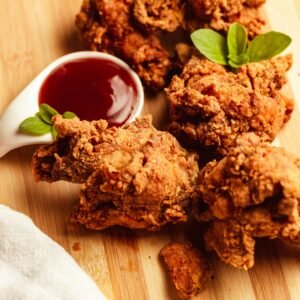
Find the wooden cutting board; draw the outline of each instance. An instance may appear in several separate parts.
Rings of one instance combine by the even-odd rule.
[[[139,232],[122,229],[110,229],[102,232],[84,231],[76,233],[67,233],[67,224],[71,206],[77,201],[79,186],[66,183],[55,183],[50,185],[45,183],[35,184],[31,174],[30,160],[35,147],[27,147],[12,152],[0,160],[0,203],[5,204],[30,216],[42,230],[65,248],[88,274],[95,280],[108,299],[132,299],[136,300],[151,299],[177,299],[168,282],[158,258],[159,250],[171,240],[184,240],[188,229],[180,226],[167,227],[158,233]],[[61,55],[81,49],[74,23],[74,16],[79,10],[82,0],[0,0],[1,19],[0,34],[0,115],[17,94],[50,62]],[[234,269],[214,259],[215,278],[210,287],[195,299],[300,299],[300,249],[279,241],[259,241],[257,247],[256,266],[248,272]],[[300,56],[296,56],[300,49],[300,0],[268,0],[265,11],[271,27],[291,35],[294,40],[289,50],[296,54],[293,70],[289,72],[290,85],[295,97],[300,101]],[[300,152],[300,126],[299,111],[297,107],[291,120],[281,133],[278,142],[294,153]],[[165,100],[161,97],[148,99],[143,113],[153,113],[155,124],[159,127],[167,113]],[[76,242],[80,243],[81,251],[76,251],[72,248]]]

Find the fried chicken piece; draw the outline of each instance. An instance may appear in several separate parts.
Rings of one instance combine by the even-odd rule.
[[[197,249],[193,248],[191,244],[187,243],[171,243],[163,248],[160,253],[160,255],[164,262],[172,282],[177,291],[179,297],[183,299],[189,299],[196,295],[207,286],[209,282],[213,277],[213,273],[210,265],[202,253]]]
[[[106,26],[103,19],[96,9],[95,5],[95,1],[84,0],[82,5],[81,10],[76,16],[75,22],[81,34],[81,36],[84,41],[89,48],[94,51],[100,51],[108,53],[114,54],[113,40],[111,39]]]
[[[196,15],[200,17],[204,18],[208,16],[214,16],[218,14],[223,17],[226,17],[238,14],[245,6],[255,8],[260,6],[266,2],[265,0],[208,0],[191,0],[190,3],[191,3]]]
[[[198,174],[197,155],[189,153],[181,147],[175,138],[168,133],[156,130],[151,124],[151,117],[144,117],[121,128],[107,128],[107,121],[82,122],[78,119],[66,120],[57,115],[54,119],[54,125],[58,133],[58,138],[52,145],[40,147],[33,156],[33,168],[35,179],[51,182],[61,180],[83,183],[80,196],[80,203],[73,212],[71,218],[72,222],[80,223],[91,229],[102,229],[110,226],[119,225],[131,228],[145,228],[149,230],[156,230],[165,224],[170,222],[174,223],[186,221]]]
[[[204,147],[225,156],[229,148],[233,146],[236,138],[248,132],[253,132],[266,141],[272,141],[293,112],[294,102],[281,94],[281,89],[287,81],[285,73],[291,66],[293,58],[289,55],[257,63],[253,63],[242,66],[236,74],[219,65],[199,56],[193,56],[187,64],[180,76],[174,76],[170,85],[166,90],[170,105],[171,124],[168,129],[177,137],[189,146]]]
[[[244,0],[225,0],[227,1],[221,0],[191,0],[190,2],[196,15],[202,18],[207,18],[207,17],[219,14],[219,15],[224,14],[227,16],[235,15],[240,12],[243,8]]]
[[[254,264],[255,242],[254,238],[244,228],[236,221],[230,219],[226,221],[221,221],[215,220],[211,223],[205,234],[205,241],[207,250],[214,250],[222,261],[231,265],[237,268],[242,268],[247,269],[251,268]]]
[[[253,134],[248,134],[237,141],[238,147],[230,149],[228,156],[219,162],[215,161],[209,163],[200,173],[200,180],[199,191],[201,201],[194,201],[194,214],[199,221],[209,221],[209,228],[205,234],[205,238],[207,247],[216,251],[221,260],[236,267],[247,269],[254,265],[254,254],[255,238],[268,238],[272,239],[279,238],[298,244],[300,240],[300,158],[287,153],[284,149],[273,147],[265,143],[260,143],[258,137]]]
[[[105,130],[107,130],[107,122],[102,120],[89,122],[87,121],[80,121],[77,118],[67,121],[60,116],[52,117],[59,137],[53,144],[39,147],[33,156],[32,164],[34,177],[36,181],[42,181],[53,182],[61,180],[69,181],[75,183],[84,183],[88,178],[98,167],[107,156],[111,158],[114,147],[112,146],[113,140],[105,138]],[[98,149],[100,144],[107,145],[107,149]],[[115,156],[116,163],[122,159]]]
[[[272,210],[278,209],[277,205],[261,205],[259,207],[247,208],[245,212],[235,213],[233,217],[223,221],[216,219],[211,221],[208,229],[205,234],[205,241],[208,250],[213,250],[217,253],[221,260],[237,268],[241,268],[246,270],[254,266],[255,246],[255,238],[267,238],[271,239],[280,238],[294,244],[299,244],[300,236],[300,225],[299,218],[295,223],[287,221],[288,216],[282,215],[277,216],[272,214]],[[291,202],[292,206],[296,204],[296,201]],[[284,205],[283,203],[279,203],[278,205]]]
[[[172,57],[162,45],[158,37],[152,33],[159,29],[172,32],[179,28],[184,28],[189,33],[202,27],[209,27],[222,32],[227,31],[231,23],[238,22],[247,27],[249,36],[252,37],[259,33],[264,22],[259,16],[257,8],[264,0],[233,0],[229,1],[219,0],[199,0],[188,3],[182,0],[84,0],[80,13],[76,17],[76,24],[85,43],[92,50],[110,53],[124,59],[139,75],[145,85],[156,92],[166,86],[171,69],[177,69]]]
[[[154,31],[160,29],[166,31],[172,32],[182,25],[183,19],[183,5],[182,0],[136,0],[133,5],[133,13],[136,20],[142,28],[148,31]]]
[[[187,31],[192,32],[200,28],[205,27],[211,28],[217,31],[223,32],[223,33],[228,31],[229,27],[232,23],[237,22],[241,24],[247,28],[250,38],[262,33],[261,30],[265,23],[259,12],[258,7],[262,5],[266,0],[226,0],[228,1],[220,0],[190,0],[186,8],[186,13],[184,26]]]
[[[102,51],[116,55],[128,62],[133,69],[135,69],[145,85],[154,90],[159,90],[165,86],[167,73],[172,64],[168,52],[162,47],[158,38],[153,35],[144,35],[137,30],[134,26],[131,19],[131,9],[133,0],[84,0],[81,11],[76,17],[76,24],[79,29],[83,39],[91,50]]]
[[[234,217],[223,221],[216,219],[211,222],[208,229],[205,234],[205,240],[207,249],[213,250],[217,253],[221,260],[238,268],[248,269],[254,266],[255,244],[255,238],[267,238],[271,239],[280,238],[294,244],[299,244],[300,232],[300,223],[298,219],[295,223],[284,220],[289,217],[286,215],[277,215],[272,213],[272,211],[278,209],[276,205],[266,204],[268,205],[261,205],[258,207],[250,207],[245,210],[245,212],[236,212]],[[295,201],[291,201],[290,205],[296,205]],[[285,205],[281,203],[277,205]]]
[[[134,32],[124,37],[119,52],[122,58],[124,58],[137,73],[145,85],[154,91],[160,90],[167,85],[167,81],[168,73],[171,67],[172,62],[171,61],[166,50],[163,49],[158,38],[151,34],[146,40],[140,33]]]

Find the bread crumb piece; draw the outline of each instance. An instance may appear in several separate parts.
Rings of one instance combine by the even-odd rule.
[[[80,243],[79,242],[75,242],[72,247],[73,251],[80,251],[81,250]]]

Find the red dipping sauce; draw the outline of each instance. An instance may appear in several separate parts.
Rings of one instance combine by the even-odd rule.
[[[128,121],[134,112],[137,102],[138,93],[136,84],[129,72],[118,65],[111,61],[103,59],[93,58],[83,58],[64,63],[52,71],[42,84],[39,95],[39,104],[46,103],[53,107],[60,113],[68,111],[74,112],[79,118],[90,121],[94,120],[103,119],[107,120],[110,126],[114,125],[119,126]]]

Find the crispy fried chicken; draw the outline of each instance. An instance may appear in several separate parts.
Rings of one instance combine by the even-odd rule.
[[[266,24],[263,18],[262,18],[258,9],[265,1],[265,0],[213,0],[188,0],[189,5],[186,6],[186,13],[184,25],[185,29],[191,32],[203,27],[207,27],[222,32],[227,32],[227,31],[232,23],[237,22],[241,24],[247,28],[249,36],[253,37],[261,33],[262,26]]]
[[[233,1],[215,0],[198,0],[194,1],[180,0],[84,0],[80,13],[76,17],[76,24],[85,43],[92,50],[110,53],[124,59],[138,74],[145,85],[155,91],[160,90],[168,83],[169,72],[177,68],[172,56],[163,47],[155,32],[160,30],[172,32],[179,28],[183,28],[187,34],[202,27],[209,27],[223,33],[227,31],[231,23],[238,22],[247,27],[250,38],[259,33],[264,22],[258,14],[257,7],[262,4],[263,0],[237,0]]]
[[[150,117],[144,117],[121,128],[107,128],[107,121],[79,121],[79,119],[66,120],[57,115],[54,119],[54,125],[58,133],[58,138],[52,145],[40,147],[33,156],[33,170],[36,181],[50,181],[65,180],[78,183],[83,183],[80,196],[80,203],[72,213],[71,221],[80,223],[91,229],[102,229],[110,226],[119,225],[131,228],[145,228],[151,230],[156,230],[166,223],[175,223],[187,220],[187,214],[195,187],[198,171],[197,156],[189,153],[181,147],[175,138],[167,132],[158,131],[152,126]]]
[[[170,243],[161,250],[160,255],[164,262],[172,282],[177,291],[179,297],[183,299],[189,299],[193,297],[206,287],[209,282],[213,277],[213,273],[210,265],[203,254],[197,249],[192,247],[192,245],[188,243]]]
[[[293,243],[300,243],[300,158],[287,153],[284,149],[273,147],[265,143],[260,143],[259,138],[253,134],[248,134],[238,140],[236,148],[232,148],[224,159],[219,162],[215,161],[209,163],[200,173],[200,182],[199,191],[201,200],[194,203],[194,214],[198,220],[208,222],[208,229],[205,234],[207,248],[214,250],[223,261],[239,268],[250,269],[254,264],[254,254],[255,238],[267,237],[271,239],[280,238]]]
[[[171,32],[175,31],[178,27],[182,26],[183,18],[184,14],[183,9],[183,0],[136,0],[133,4],[133,11],[134,17],[141,27],[146,30],[151,32],[159,29]]]
[[[148,86],[154,90],[158,90],[165,86],[167,73],[171,67],[171,63],[168,52],[162,47],[160,41],[155,35],[143,34],[136,29],[131,20],[131,6],[134,0],[84,0],[81,11],[76,17],[76,24],[80,31],[82,36],[88,47],[92,50],[107,52],[118,56],[125,60],[138,74],[146,86]]]
[[[253,132],[266,141],[272,141],[290,116],[294,105],[293,101],[281,94],[281,89],[287,81],[285,73],[291,67],[292,61],[291,55],[287,55],[258,63],[243,65],[236,74],[219,65],[199,56],[193,56],[186,65],[181,75],[173,78],[171,84],[166,90],[170,105],[172,123],[169,128],[173,134],[188,145],[192,146],[208,148],[221,154],[225,155],[230,147],[234,145],[236,138],[244,133]]]

